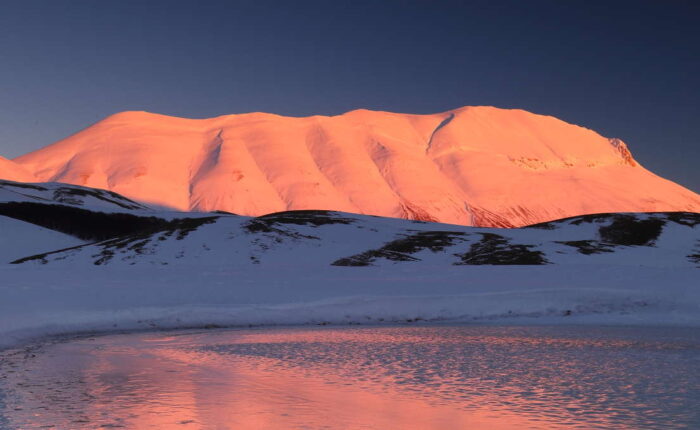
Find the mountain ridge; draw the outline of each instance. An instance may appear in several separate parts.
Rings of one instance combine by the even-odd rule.
[[[56,143],[12,160],[41,181],[55,181],[111,190],[135,200],[181,210],[206,211],[219,210],[253,216],[288,210],[317,209],[490,227],[513,227],[589,213],[616,212],[700,211],[700,195],[657,176],[640,166],[622,140],[606,138],[587,128],[569,124],[554,117],[534,114],[523,110],[468,106],[425,116],[358,109],[336,116],[287,117],[264,113],[224,115],[208,119],[187,119],[139,111],[116,113]]]

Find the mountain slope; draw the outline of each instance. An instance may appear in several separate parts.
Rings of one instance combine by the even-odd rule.
[[[13,181],[26,182],[31,182],[37,180],[30,172],[20,165],[12,161],[2,157],[0,157],[0,178]]]
[[[127,112],[114,115],[63,140],[14,160],[43,181],[56,181],[112,190],[136,200],[168,206],[179,210],[224,211],[253,216],[288,210],[321,209],[468,225],[499,227],[519,226],[582,214],[607,212],[700,211],[700,196],[641,167],[620,140],[604,138],[595,132],[552,118],[522,111],[480,107],[467,107],[433,115],[414,115],[360,110],[333,117],[290,118],[261,113],[224,116],[200,121],[139,112]]]

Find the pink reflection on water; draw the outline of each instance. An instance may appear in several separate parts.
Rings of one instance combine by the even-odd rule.
[[[196,363],[203,373],[195,376],[199,382],[192,395],[197,406],[195,411],[182,411],[178,419],[195,421],[205,428],[234,428],[257,429],[294,428],[448,429],[482,428],[499,429],[526,428],[542,428],[540,417],[514,414],[508,411],[476,406],[467,411],[459,404],[449,404],[424,396],[416,396],[392,385],[392,380],[348,380],[327,366],[304,369],[282,366],[274,360],[263,358],[248,358],[237,360],[234,366],[228,361],[210,354],[193,353],[180,350],[160,350],[168,359],[182,363]]]
[[[153,334],[114,336],[53,345],[46,353],[26,363],[26,372],[6,374],[20,388],[7,404],[7,409],[19,407],[10,418],[21,428],[23,423],[60,428],[101,428],[114,425],[137,429],[191,428],[196,429],[514,429],[571,428],[635,428],[635,416],[621,418],[619,409],[591,411],[591,398],[602,405],[611,400],[593,389],[594,383],[615,377],[621,370],[620,363],[597,363],[594,368],[576,353],[557,359],[557,351],[584,351],[588,348],[618,349],[635,348],[669,348],[660,344],[615,339],[593,340],[587,338],[527,336],[517,332],[493,335],[471,335],[447,329],[417,330],[385,328],[343,330],[323,329],[224,331],[173,335]],[[521,355],[505,366],[499,366],[498,359],[489,355],[504,349]],[[464,360],[473,360],[477,375],[465,375]],[[454,344],[471,352],[469,358],[454,353]],[[635,390],[633,384],[614,388],[623,393]],[[551,362],[542,362],[542,350],[551,355]],[[642,409],[649,405],[632,403],[630,409]],[[596,380],[585,380],[594,369]]]

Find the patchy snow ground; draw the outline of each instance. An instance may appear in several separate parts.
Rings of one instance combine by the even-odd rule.
[[[567,324],[619,324],[700,326],[700,215],[683,213],[590,215],[519,229],[485,229],[320,211],[289,212],[254,218],[217,213],[162,212],[131,204],[117,195],[76,187],[77,191],[62,191],[62,184],[11,184],[0,188],[0,348],[42,336],[72,332],[272,324],[372,324],[425,321],[453,321]],[[106,225],[116,236],[104,235]]]

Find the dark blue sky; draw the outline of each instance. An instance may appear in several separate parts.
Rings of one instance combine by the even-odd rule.
[[[160,1],[0,0],[0,155],[11,158],[54,142],[112,113],[125,110],[142,110],[187,117],[205,117],[261,110],[285,115],[336,114],[359,108],[430,114],[466,105],[490,105],[551,115],[627,141],[636,158],[651,170],[700,192],[700,2],[696,1],[418,1],[283,1]]]

